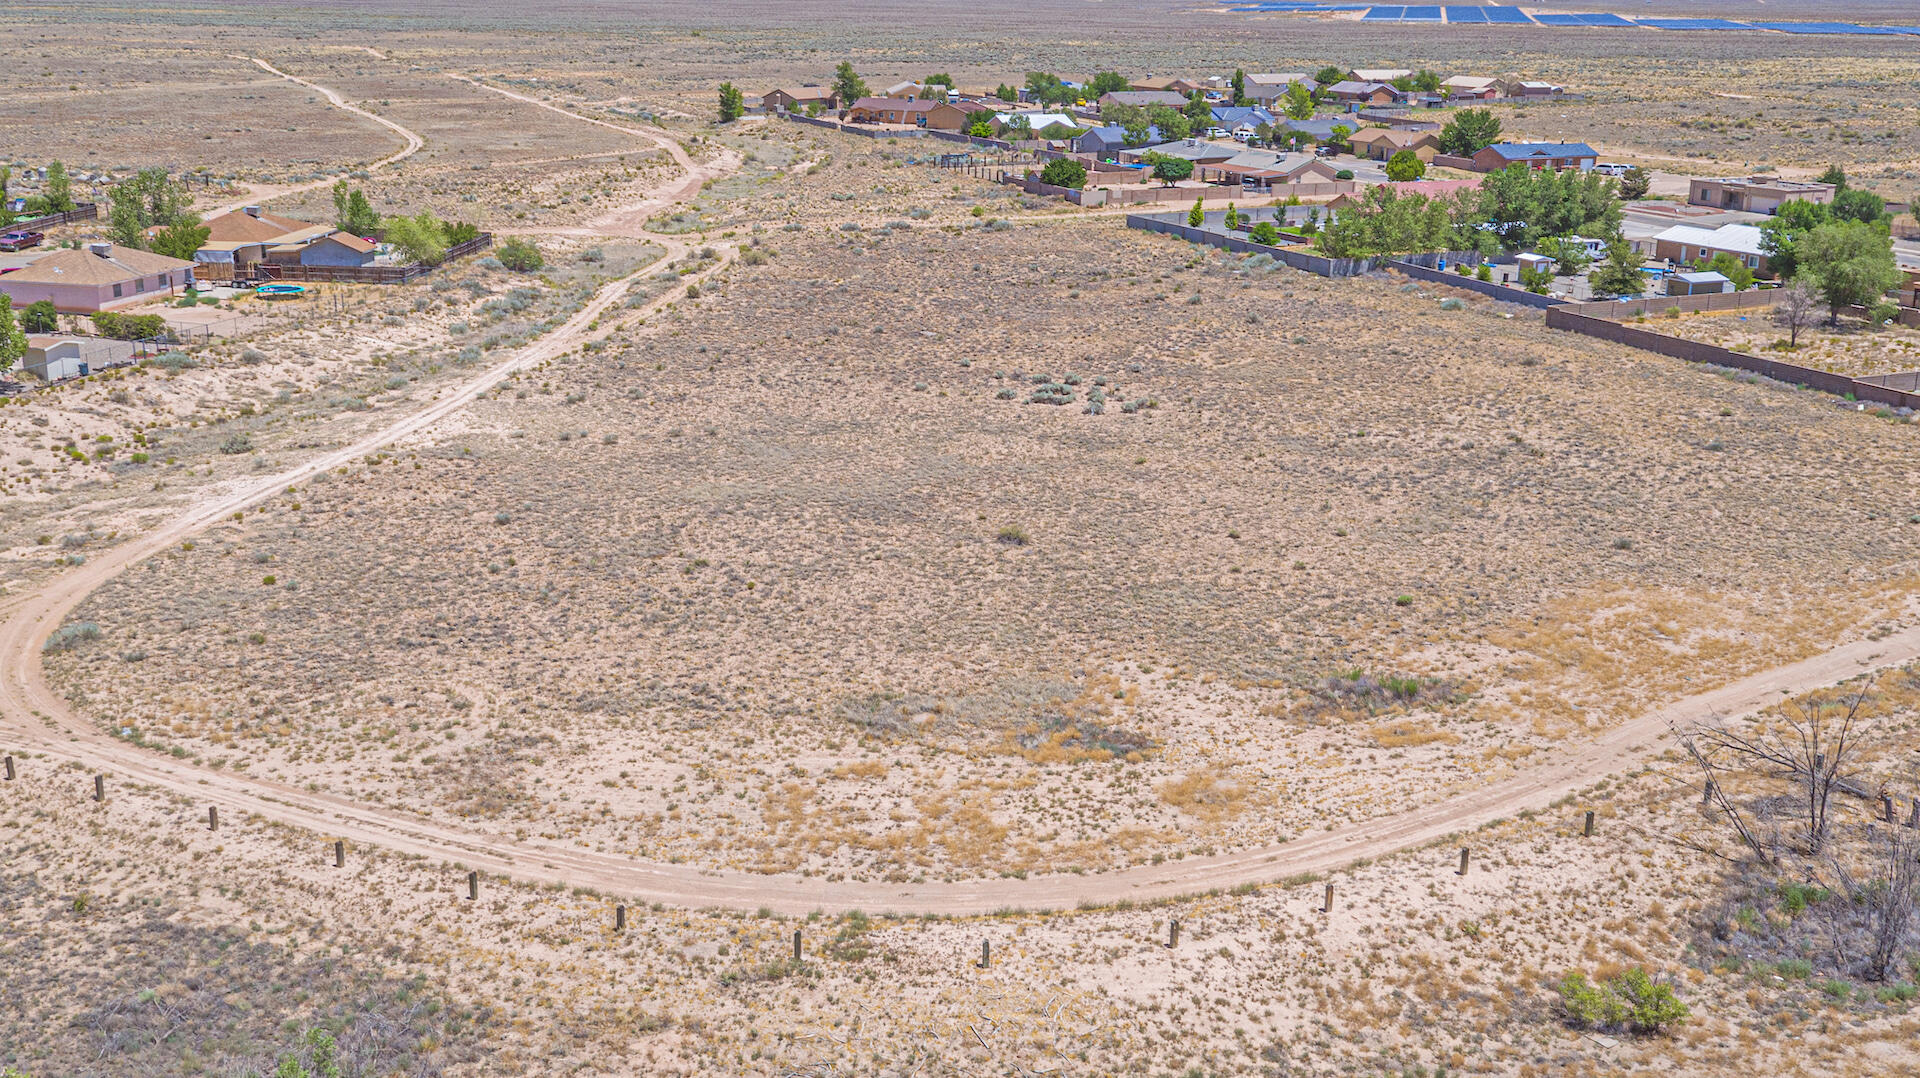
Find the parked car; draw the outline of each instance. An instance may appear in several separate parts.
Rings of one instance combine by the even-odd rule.
[[[42,232],[22,230],[0,233],[0,251],[13,252],[40,245],[46,239]]]
[[[1624,176],[1629,169],[1627,165],[1615,163],[1603,163],[1594,165],[1592,171],[1599,174],[1618,177]]]

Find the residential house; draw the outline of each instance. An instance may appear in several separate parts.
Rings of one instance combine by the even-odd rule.
[[[1719,253],[1728,253],[1757,273],[1769,273],[1768,259],[1762,246],[1763,232],[1759,227],[1743,224],[1727,224],[1714,229],[1685,225],[1668,228],[1654,237],[1653,256],[1672,263],[1687,264],[1710,261]]]
[[[1075,140],[1074,148],[1077,153],[1089,154],[1102,159],[1112,159],[1127,146],[1126,129],[1116,124],[1089,129]],[[1148,125],[1146,144],[1157,143],[1162,139],[1157,126]]]
[[[1256,125],[1263,123],[1273,125],[1276,121],[1275,115],[1267,109],[1257,106],[1215,106],[1210,111],[1212,125],[1231,131],[1241,124]]]
[[[846,109],[843,119],[853,123],[895,124],[922,127],[927,126],[927,114],[942,102],[870,96],[859,99]]]
[[[1316,118],[1302,119],[1282,118],[1276,123],[1276,127],[1305,134],[1318,143],[1328,142],[1333,136],[1333,129],[1337,126],[1345,127],[1351,132],[1356,125],[1350,117],[1330,118]]]
[[[1590,170],[1597,162],[1597,152],[1585,143],[1564,144],[1544,143],[1497,143],[1484,148],[1471,157],[1473,170],[1484,172],[1498,171],[1514,164],[1525,164],[1536,170],[1550,169],[1556,171],[1575,169],[1582,171]]]
[[[925,114],[925,126],[934,130],[965,131],[980,117],[994,118],[994,110],[975,101],[953,100],[938,103]]]
[[[1376,127],[1364,129],[1351,135],[1348,140],[1355,155],[1385,162],[1402,150],[1412,151],[1422,162],[1431,162],[1440,145],[1440,134],[1435,130],[1417,131],[1395,128]]]
[[[1188,96],[1173,91],[1155,90],[1153,91],[1116,91],[1101,96],[1096,103],[1101,106],[1115,104],[1139,107],[1162,105],[1181,110],[1191,102]]]
[[[253,265],[265,261],[282,264],[337,266],[362,266],[373,261],[377,246],[368,240],[340,231],[331,225],[315,224],[262,212],[258,206],[248,206],[205,222],[210,231],[209,241],[194,255],[200,277],[219,281],[245,275]]]
[[[1741,178],[1697,178],[1690,180],[1688,202],[1695,205],[1773,215],[1784,202],[1797,199],[1820,204],[1832,203],[1837,191],[1836,185],[1814,182],[1792,181],[1763,175]]]
[[[1670,274],[1666,280],[1668,296],[1683,296],[1727,293],[1735,290],[1732,282],[1719,272],[1700,271]]]
[[[1203,83],[1180,77],[1147,77],[1130,83],[1130,90],[1140,92],[1169,92],[1181,95],[1183,99],[1188,98],[1196,91],[1202,91],[1206,88]]]
[[[1501,93],[1499,81],[1493,78],[1469,76],[1454,76],[1442,81],[1440,88],[1451,101],[1480,101],[1497,99]]]
[[[376,250],[375,244],[360,237],[334,230],[327,226],[317,226],[326,230],[317,234],[294,233],[266,250],[265,257],[268,262],[278,265],[345,267],[363,266],[373,261]]]
[[[1511,79],[1499,80],[1498,86],[1501,94],[1506,97],[1521,99],[1539,99],[1557,97],[1566,93],[1563,86],[1544,81]]]
[[[1353,118],[1359,121],[1416,131],[1440,131],[1444,125],[1433,120],[1405,110],[1366,108],[1353,114]]]
[[[1373,107],[1380,107],[1403,103],[1407,97],[1406,93],[1385,82],[1372,81],[1346,80],[1332,85],[1327,89],[1326,98],[1342,104],[1350,111]]]
[[[904,81],[888,87],[876,96],[899,99],[918,100],[929,96],[927,84],[913,81]]]
[[[1419,194],[1428,198],[1451,197],[1461,190],[1477,190],[1482,181],[1478,179],[1465,180],[1429,180],[1390,182],[1372,186],[1390,190],[1400,196]],[[1328,203],[1329,211],[1361,203],[1366,197],[1365,190],[1337,196]]]
[[[1246,150],[1220,161],[1196,163],[1196,177],[1205,181],[1223,184],[1239,183],[1244,187],[1264,190],[1277,186],[1301,183],[1334,182],[1337,178],[1337,170],[1311,153],[1289,153],[1261,150]]]
[[[1414,73],[1411,69],[1354,69],[1348,73],[1348,78],[1353,81],[1375,83],[1391,83],[1397,79],[1410,78]]]
[[[1181,140],[1125,150],[1123,157],[1137,162],[1150,153],[1162,156],[1182,158],[1194,162],[1196,166],[1223,162],[1243,152],[1239,146],[1217,143],[1195,138]]]
[[[1012,125],[1019,121],[1023,121],[1030,131],[1037,135],[1055,125],[1081,130],[1081,125],[1071,116],[1064,113],[1031,111],[1001,114],[998,118],[1002,125]]]
[[[1248,75],[1244,81],[1244,91],[1247,98],[1256,103],[1270,106],[1284,99],[1292,85],[1299,83],[1311,94],[1319,88],[1318,83],[1303,73],[1257,73]]]
[[[313,223],[266,213],[257,205],[248,205],[239,210],[229,212],[204,221],[203,226],[209,229],[208,243],[217,243],[273,240],[292,232],[313,227]]]
[[[836,108],[837,100],[831,88],[813,86],[777,88],[764,94],[761,100],[763,109],[769,112],[782,111],[809,111],[816,106],[823,111]]]
[[[9,296],[16,309],[47,299],[61,312],[90,313],[129,303],[149,301],[194,286],[194,263],[100,241],[79,249],[61,250],[37,259],[21,270],[0,276],[0,292]]]

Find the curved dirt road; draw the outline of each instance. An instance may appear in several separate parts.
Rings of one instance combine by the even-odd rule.
[[[406,141],[403,148],[366,166],[369,171],[392,165],[414,154],[424,146],[424,139],[416,133],[392,121],[349,103],[336,91],[290,74],[277,68],[263,58],[232,55],[231,59],[248,60],[270,74],[322,94],[332,106],[372,121],[400,135]],[[300,193],[331,185],[336,178],[330,178],[286,186],[263,185],[255,188],[248,197],[236,203],[210,208],[204,216],[216,216],[272,199]]]
[[[0,727],[10,751],[28,750],[167,791],[239,814],[302,827],[323,836],[447,861],[532,882],[587,886],[636,900],[800,913],[815,909],[970,914],[1010,907],[1067,909],[1081,903],[1165,897],[1331,869],[1415,847],[1524,809],[1538,809],[1596,780],[1651,758],[1670,725],[1758,710],[1788,694],[1823,687],[1871,668],[1920,659],[1920,625],[1874,641],[1862,641],[1671,704],[1602,734],[1551,762],[1431,804],[1269,847],[1105,873],[910,885],[762,875],[638,861],[616,855],[511,840],[293,786],[195,766],[110,736],[76,713],[46,683],[40,661],[43,641],[81,601],[119,572],[248,505],[424,429],[478,397],[501,377],[561,354],[664,306],[673,294],[594,326],[656,262],[603,287],[588,305],[547,336],[462,383],[444,397],[344,446],[277,474],[211,494],[170,522],[0,605]],[[654,210],[698,190],[706,175],[696,170],[658,194],[614,213],[635,228]],[[674,257],[688,249],[684,241],[649,235]],[[667,147],[686,168],[695,168],[675,143]]]

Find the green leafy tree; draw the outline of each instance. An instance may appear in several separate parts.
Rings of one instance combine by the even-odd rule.
[[[1189,136],[1193,129],[1186,115],[1182,112],[1165,105],[1152,105],[1146,110],[1149,123],[1158,128],[1162,139],[1166,141],[1179,141]]]
[[[967,132],[969,136],[977,138],[991,138],[995,135],[992,122],[988,117],[983,115],[973,120],[969,127]]]
[[[1646,277],[1641,271],[1643,259],[1626,239],[1615,239],[1607,245],[1607,259],[1593,269],[1588,278],[1590,288],[1597,295],[1619,296],[1640,294],[1644,289]]]
[[[346,214],[340,225],[344,230],[359,236],[371,236],[380,229],[380,216],[371,206],[369,201],[363,191],[357,188],[349,195]]]
[[[443,227],[431,214],[423,212],[416,217],[396,216],[388,222],[385,240],[398,249],[411,261],[434,266],[444,259],[448,245]]]
[[[1830,164],[1824,172],[1817,178],[1817,182],[1833,185],[1836,189],[1836,194],[1847,189],[1848,183],[1844,170],[1839,164]]]
[[[1318,230],[1317,245],[1327,256],[1345,258],[1443,249],[1451,244],[1455,232],[1454,217],[1459,205],[1447,199],[1431,198],[1419,193],[1403,194],[1393,187],[1377,186],[1368,189],[1357,203],[1342,208]]]
[[[1058,76],[1050,73],[1036,71],[1027,73],[1025,88],[1030,99],[1048,105],[1059,105],[1075,100],[1075,91],[1066,86]]]
[[[1254,242],[1269,246],[1276,245],[1279,240],[1278,230],[1272,221],[1260,221],[1254,225],[1250,231],[1250,237]]]
[[[1150,164],[1151,175],[1170,187],[1190,177],[1194,169],[1193,162],[1187,159],[1165,155],[1155,154]]]
[[[1326,140],[1326,144],[1341,153],[1350,152],[1351,146],[1348,140],[1354,129],[1344,124],[1335,124],[1330,131],[1330,137]]]
[[[1890,224],[1891,218],[1886,209],[1885,199],[1872,192],[1855,188],[1848,188],[1838,193],[1831,204],[1829,212],[1831,219],[1850,220],[1871,223],[1886,221]]]
[[[1831,221],[1815,228],[1796,244],[1799,268],[1817,284],[1830,311],[1830,321],[1837,324],[1840,310],[1851,305],[1871,306],[1904,277],[1896,264],[1888,232],[1876,225],[1855,221]]]
[[[1094,75],[1088,83],[1087,90],[1090,99],[1096,99],[1110,93],[1128,91],[1132,82],[1125,76],[1115,71],[1104,71]]]
[[[1223,216],[1224,229],[1234,230],[1239,222],[1239,216],[1234,202],[1229,201]]]
[[[170,180],[166,170],[155,167],[140,170],[135,176],[115,186],[110,193],[111,204],[108,233],[113,242],[130,247],[145,248],[147,229],[171,227],[187,215],[190,196]]]
[[[1488,109],[1461,109],[1443,128],[1440,136],[1442,152],[1454,156],[1469,157],[1488,146],[1499,142],[1502,131],[1500,120]]]
[[[729,81],[721,83],[718,89],[718,104],[719,122],[724,124],[738,121],[745,114],[745,94]]]
[[[1540,244],[1539,252],[1553,259],[1555,263],[1554,271],[1556,276],[1575,276],[1587,268],[1592,260],[1585,245],[1574,241],[1571,237],[1553,237]]]
[[[1793,279],[1798,273],[1798,243],[1811,231],[1829,220],[1830,215],[1827,206],[1796,198],[1781,204],[1770,219],[1761,224],[1761,249],[1767,255],[1769,271],[1782,280]]]
[[[1436,93],[1440,91],[1442,79],[1436,72],[1428,69],[1421,69],[1414,74],[1409,81],[1412,90],[1428,93]]]
[[[58,328],[58,311],[51,301],[43,299],[31,303],[20,312],[19,321],[21,326],[26,332],[43,334],[56,332]]]
[[[544,257],[534,244],[522,238],[516,237],[506,241],[498,250],[496,256],[507,269],[517,272],[529,273],[537,271],[545,265]]]
[[[27,345],[26,335],[13,315],[10,296],[0,293],[0,373],[9,370],[25,356]]]
[[[1734,285],[1736,291],[1743,291],[1753,286],[1754,272],[1742,260],[1725,251],[1716,253],[1712,259],[1704,264],[1704,270],[1718,273],[1728,278]]]
[[[351,191],[350,184],[343,178],[336,181],[331,190],[331,196],[335,211],[335,220],[337,227],[345,228],[348,215]]]
[[[1190,227],[1198,228],[1203,226],[1204,218],[1203,197],[1196,197],[1195,203],[1189,212],[1187,220]]]
[[[1623,200],[1631,201],[1646,197],[1650,188],[1651,176],[1647,170],[1638,166],[1632,166],[1619,179],[1619,197]]]
[[[1556,987],[1565,1015],[1574,1025],[1595,1028],[1625,1027],[1636,1032],[1652,1034],[1686,1020],[1690,1012],[1666,983],[1654,983],[1645,970],[1635,967],[1597,985],[1578,972],[1569,973]]]
[[[190,215],[171,225],[160,229],[154,233],[150,247],[155,253],[192,262],[196,252],[206,244],[211,231],[209,227],[199,223],[197,217]]]
[[[1019,95],[1017,89],[1005,83],[1001,83],[996,87],[995,96],[1007,103],[1017,103]]]
[[[947,73],[934,73],[922,80],[923,85],[930,87],[937,86],[945,87],[948,91],[952,91],[956,85],[952,76]]]
[[[1204,131],[1211,123],[1212,111],[1201,92],[1195,91],[1190,96],[1187,104],[1182,111],[1187,119],[1191,130]]]
[[[1041,181],[1051,185],[1080,190],[1084,185],[1087,177],[1086,167],[1078,161],[1071,158],[1062,157],[1049,161],[1040,174]]]
[[[50,212],[59,213],[70,212],[76,205],[71,192],[71,181],[67,170],[62,161],[54,160],[47,167],[44,194],[47,199]]]
[[[1231,88],[1231,103],[1236,106],[1244,105],[1247,99],[1245,86],[1246,82],[1246,74],[1244,69],[1236,68],[1231,78],[1230,84]]]
[[[1393,154],[1386,164],[1384,170],[1389,180],[1399,182],[1418,180],[1426,174],[1427,165],[1412,150],[1402,149]]]
[[[1313,79],[1323,92],[1332,85],[1345,79],[1346,73],[1340,68],[1329,65],[1322,68],[1314,74]]]
[[[1303,83],[1295,82],[1287,88],[1282,108],[1288,117],[1295,120],[1306,120],[1311,118],[1314,112],[1315,104],[1312,94],[1308,91]]]
[[[836,68],[835,76],[832,86],[833,94],[842,108],[850,106],[859,99],[869,96],[868,86],[856,73],[851,61],[842,61]]]

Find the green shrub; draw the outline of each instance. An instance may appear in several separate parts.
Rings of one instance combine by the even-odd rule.
[[[1272,221],[1260,221],[1250,229],[1250,237],[1254,242],[1270,246],[1276,244],[1279,238],[1278,231]]]
[[[516,237],[506,241],[496,252],[497,258],[506,269],[518,272],[533,272],[542,268],[545,264],[544,258],[535,245],[521,238]]]
[[[1670,985],[1654,982],[1643,968],[1634,967],[1596,986],[1577,970],[1568,974],[1555,986],[1567,1018],[1576,1025],[1598,1028],[1621,1026],[1636,1032],[1655,1033],[1685,1020],[1689,1014],[1687,1006],[1676,998]]]
[[[165,320],[158,315],[127,315],[103,310],[90,316],[99,335],[112,339],[127,340],[144,340],[158,337],[166,331]]]
[[[80,643],[100,639],[101,631],[95,622],[77,622],[62,626],[49,636],[43,647],[43,651],[51,653],[64,652],[72,649]]]
[[[1079,189],[1084,186],[1087,174],[1085,167],[1079,162],[1070,158],[1060,158],[1050,161],[1042,170],[1039,177],[1042,183],[1065,188]]]

